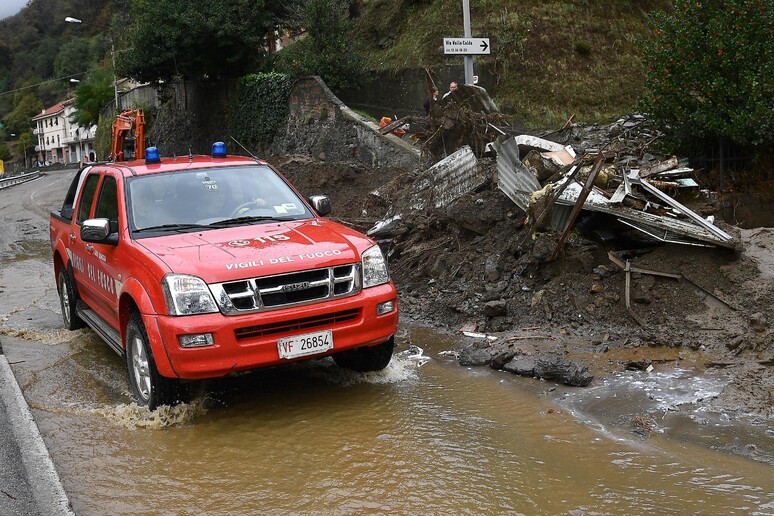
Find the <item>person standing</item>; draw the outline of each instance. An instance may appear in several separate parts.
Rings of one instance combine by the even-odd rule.
[[[457,90],[458,84],[455,82],[451,82],[449,87],[449,91],[448,92],[444,94],[443,99],[447,98],[448,96]]]
[[[438,101],[439,91],[437,87],[433,86],[432,91],[432,96],[427,98],[424,103],[424,108],[427,116],[431,111],[431,105]]]

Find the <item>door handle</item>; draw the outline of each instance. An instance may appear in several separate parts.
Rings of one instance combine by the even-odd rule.
[[[72,234],[69,234],[69,240],[72,242],[74,242],[76,237],[74,233],[70,233]]]
[[[86,244],[85,248],[87,252],[92,253],[93,249],[93,246],[90,244]]]

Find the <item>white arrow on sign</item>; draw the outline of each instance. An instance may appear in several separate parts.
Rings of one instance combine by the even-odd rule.
[[[448,55],[452,54],[457,55],[486,55],[490,54],[489,38],[444,38],[444,54]]]

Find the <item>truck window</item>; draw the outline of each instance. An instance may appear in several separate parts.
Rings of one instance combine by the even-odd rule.
[[[80,225],[84,220],[88,219],[98,183],[100,178],[99,174],[90,174],[87,178],[83,187],[80,200],[76,222]]]
[[[111,176],[105,176],[101,186],[94,216],[96,218],[107,218],[110,222],[111,232],[118,232],[118,207],[117,184],[115,178]]]
[[[60,215],[67,219],[72,219],[74,211],[74,204],[81,187],[86,176],[91,167],[85,167],[77,172],[69,188],[64,200]]]

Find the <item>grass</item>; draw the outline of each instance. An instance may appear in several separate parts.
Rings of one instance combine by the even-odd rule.
[[[516,3],[506,0],[476,0],[471,2],[472,35],[490,37],[492,52],[490,56],[476,57],[476,66],[486,66],[495,76],[494,99],[513,123],[531,129],[550,129],[562,124],[574,113],[576,121],[584,123],[604,123],[636,109],[643,78],[643,67],[637,41],[648,36],[647,13],[657,9],[668,9],[671,3],[667,0],[577,0],[573,2],[526,0]],[[462,3],[458,0],[363,0],[360,16],[356,20],[356,33],[366,48],[368,65],[376,71],[391,71],[409,68],[434,67],[456,62],[459,58],[443,56],[442,37],[456,37],[462,34]]]

